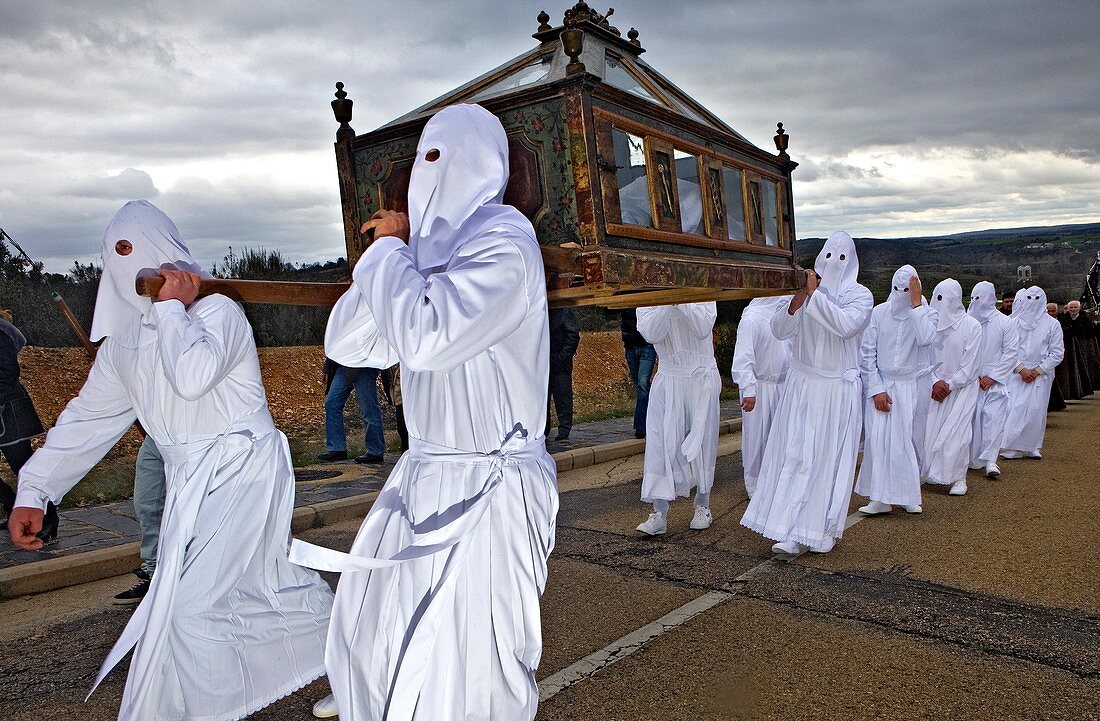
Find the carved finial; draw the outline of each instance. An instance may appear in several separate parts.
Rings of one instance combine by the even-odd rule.
[[[633,27],[631,27],[627,34],[627,36],[631,44],[640,47],[641,45],[639,39],[639,32]]]
[[[773,139],[776,147],[779,152],[779,157],[785,160],[790,160],[787,151],[789,143],[789,136],[783,128],[783,123],[779,123],[777,123],[777,133]]]
[[[585,72],[585,65],[578,60],[583,48],[584,31],[577,26],[582,21],[576,9],[585,4],[581,1],[575,8],[566,11],[564,19],[565,29],[561,32],[560,37],[564,52],[571,59],[565,69],[567,77]]]
[[[550,15],[544,10],[538,14],[536,19],[540,23],[537,32],[542,33],[550,30],[553,28],[549,25]]]
[[[353,113],[353,101],[347,98],[347,94],[344,90],[344,84],[341,82],[336,82],[336,89],[335,98],[331,103],[332,110],[336,119],[340,126],[336,134],[336,140],[338,142],[355,137],[355,132],[349,124],[352,119]]]

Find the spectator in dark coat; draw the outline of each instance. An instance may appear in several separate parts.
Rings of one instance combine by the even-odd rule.
[[[18,354],[26,344],[26,340],[20,331],[11,323],[12,317],[9,311],[0,310],[0,451],[16,476],[33,452],[30,439],[45,432],[30,397],[20,381],[20,367],[18,361]],[[51,502],[47,507],[42,529],[37,535],[44,541],[52,541],[57,537],[58,515],[55,507]],[[0,482],[0,500],[5,516],[10,514],[15,501],[15,491],[5,483]]]
[[[566,440],[570,435],[573,418],[573,396],[572,379],[573,361],[579,347],[580,337],[579,325],[573,312],[568,309],[550,309],[549,314],[549,375],[547,421],[546,434],[549,435],[550,423],[550,403],[555,407],[559,429],[555,440]]]

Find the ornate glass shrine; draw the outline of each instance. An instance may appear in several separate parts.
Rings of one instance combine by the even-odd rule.
[[[409,173],[422,127],[435,112],[454,103],[477,102],[498,116],[509,136],[511,176],[505,198],[533,222],[546,264],[549,296],[553,305],[599,305],[614,307],[739,298],[788,293],[802,284],[794,259],[795,232],[790,172],[798,165],[787,154],[788,137],[779,123],[775,139],[778,155],[759,149],[640,58],[645,51],[632,27],[625,38],[608,20],[581,2],[565,12],[562,26],[552,27],[547,12],[539,13],[536,48],[367,134],[357,135],[351,127],[352,103],[340,82],[332,108],[340,124],[335,145],[349,263],[354,263],[364,248],[357,229],[379,208],[406,211]]]

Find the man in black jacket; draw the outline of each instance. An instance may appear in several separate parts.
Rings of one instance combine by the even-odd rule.
[[[564,440],[568,438],[571,430],[573,415],[573,397],[572,380],[573,360],[579,346],[580,338],[579,325],[573,312],[568,309],[550,309],[549,314],[549,350],[550,356],[546,436],[550,433],[550,403],[552,402],[556,411],[558,422],[558,432],[555,440]]]

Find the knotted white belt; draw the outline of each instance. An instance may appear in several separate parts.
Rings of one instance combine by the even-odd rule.
[[[177,586],[185,570],[185,549],[194,535],[198,512],[215,479],[218,467],[251,450],[252,444],[276,431],[267,408],[231,425],[218,435],[178,444],[157,445],[166,466],[171,472],[165,473],[168,485],[159,544],[157,570],[154,574],[148,591],[103,663],[89,694],[89,698],[107,674],[145,636],[155,637],[169,632]],[[162,674],[162,669],[132,663],[131,672],[136,666],[151,674]],[[135,679],[136,694],[149,685],[141,679]],[[235,451],[229,459],[225,451],[235,446]]]
[[[792,357],[790,360],[790,369],[802,374],[816,379],[825,380],[837,380],[854,383],[860,381],[860,376],[858,368],[851,368],[840,371],[830,371],[811,367],[803,363]]]
[[[887,368],[879,367],[879,374],[885,379],[898,381],[899,380],[914,380],[930,372],[930,368],[926,366],[910,366],[909,367]]]
[[[766,383],[775,384],[782,383],[786,378],[786,372],[772,375],[756,375],[755,379],[757,383]]]

